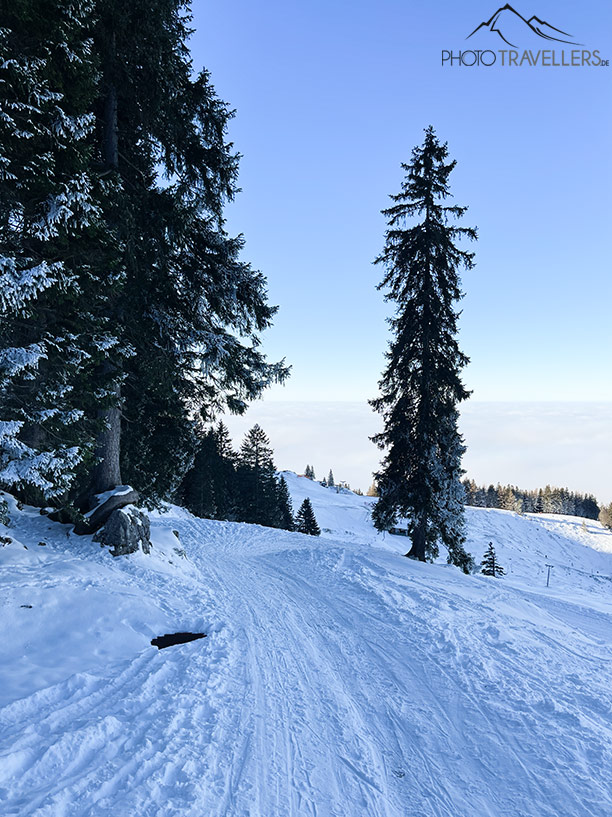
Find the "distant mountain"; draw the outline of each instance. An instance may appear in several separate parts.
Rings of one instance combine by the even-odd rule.
[[[517,47],[521,44],[527,45],[535,41],[535,37],[575,45],[580,45],[572,39],[564,39],[572,36],[534,15],[528,20],[526,19],[508,4],[507,4],[497,10],[490,19],[481,23],[466,39],[470,38],[478,32],[484,30],[496,34],[507,44],[513,47]]]

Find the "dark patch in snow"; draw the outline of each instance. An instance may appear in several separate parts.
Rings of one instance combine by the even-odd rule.
[[[160,650],[167,647],[185,643],[206,637],[206,633],[199,633],[179,632],[172,634],[168,634],[152,639],[151,644],[158,647]]]

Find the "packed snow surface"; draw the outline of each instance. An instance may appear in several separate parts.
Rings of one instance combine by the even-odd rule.
[[[521,517],[509,512],[468,508],[469,548],[479,561],[490,540],[508,574],[501,579],[466,575],[443,563],[423,565],[404,558],[406,538],[376,534],[369,520],[370,499],[336,491],[286,473],[295,508],[309,495],[324,535],[317,538],[248,525],[200,520],[175,507],[153,517],[153,552],[114,559],[106,549],[27,508],[20,511],[10,502],[12,525],[0,532],[13,540],[0,548],[3,662],[0,683],[0,814],[45,817],[189,817],[610,817],[612,809],[612,536],[597,523],[569,517]],[[150,639],[176,631],[205,632],[208,638],[158,651]]]

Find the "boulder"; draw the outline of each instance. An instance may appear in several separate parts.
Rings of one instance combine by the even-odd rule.
[[[115,510],[131,505],[139,501],[139,493],[129,486],[118,486],[116,489],[103,495],[97,497],[98,504],[91,510],[85,514],[85,518],[75,524],[74,531],[76,534],[83,535],[94,533],[105,525]]]
[[[140,549],[145,553],[150,553],[151,544],[150,539],[150,522],[147,515],[133,506],[130,506],[113,510],[107,520],[105,525],[94,538],[104,546],[111,547],[111,555],[116,556],[124,555],[135,552]]]

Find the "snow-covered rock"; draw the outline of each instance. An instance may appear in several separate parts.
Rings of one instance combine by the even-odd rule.
[[[140,510],[132,506],[113,510],[102,529],[95,536],[93,540],[111,548],[111,555],[116,556],[127,555],[135,552],[140,549],[146,554],[150,553],[150,522],[148,516]]]

